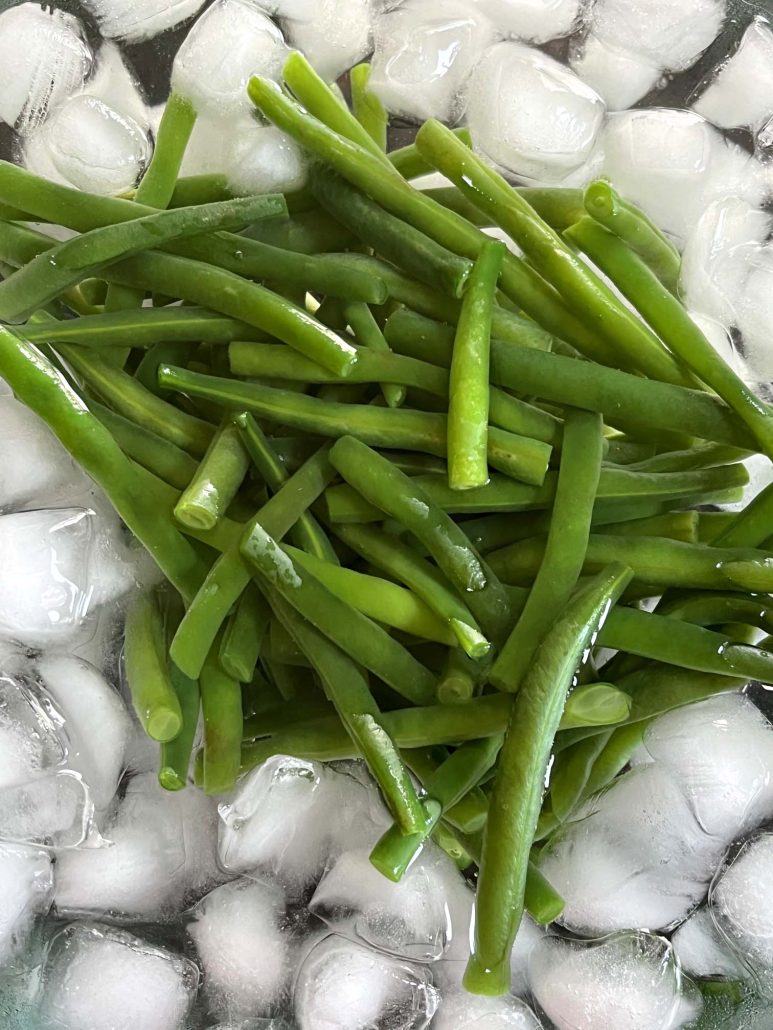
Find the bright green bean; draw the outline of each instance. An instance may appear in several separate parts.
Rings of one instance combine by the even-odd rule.
[[[249,585],[241,596],[225,627],[221,641],[219,655],[220,665],[229,677],[242,683],[249,683],[253,678],[263,642],[269,623],[270,613],[267,605],[256,586]]]
[[[389,117],[388,113],[379,99],[369,88],[370,72],[370,64],[364,63],[353,67],[350,72],[350,79],[352,95],[352,108],[354,116],[380,150],[387,151],[387,136]]]
[[[201,707],[199,683],[184,676],[174,665],[169,664],[169,676],[180,705],[182,716],[182,729],[174,740],[162,744],[158,779],[162,788],[169,791],[176,791],[184,789],[188,786],[190,761],[198,728]]]
[[[143,594],[130,606],[126,620],[125,657],[127,679],[134,708],[146,733],[151,739],[163,742],[174,740],[182,730],[183,716],[179,700],[171,680],[165,654],[162,615],[156,598],[149,594]]]
[[[376,353],[391,353],[382,331],[370,309],[365,303],[353,301],[344,306],[344,315],[357,341],[361,347],[367,348]],[[406,389],[402,385],[381,382],[381,390],[388,407],[400,407],[405,401]],[[358,354],[358,361],[362,357]]]
[[[596,682],[579,685],[569,694],[559,727],[561,731],[589,726],[605,726],[614,725],[624,722],[630,714],[631,700],[629,696],[612,684]]]
[[[514,692],[518,689],[543,639],[565,608],[581,574],[590,532],[593,508],[599,484],[602,454],[602,423],[598,414],[576,410],[567,412],[564,431],[564,441],[551,521],[543,558],[526,605],[491,670],[491,682],[500,689]]]
[[[243,482],[249,467],[249,459],[238,430],[229,420],[225,420],[217,431],[193,478],[181,495],[175,507],[175,518],[180,524],[190,528],[208,530],[213,529],[225,514]]]
[[[232,789],[239,774],[243,716],[242,709],[241,689],[238,681],[228,676],[219,663],[219,641],[216,641],[201,669],[200,684],[204,731],[203,766],[203,786],[207,794],[215,795],[224,793]]]

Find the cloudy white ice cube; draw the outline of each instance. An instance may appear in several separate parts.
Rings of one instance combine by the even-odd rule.
[[[606,41],[591,32],[574,45],[570,53],[570,65],[578,77],[601,96],[610,111],[626,110],[650,90],[660,79],[662,72],[660,67],[648,57],[612,46]]]
[[[177,25],[196,14],[204,6],[205,0],[83,0],[85,6],[97,21],[101,34],[107,39],[117,39],[129,43],[136,43],[154,36]]]
[[[494,26],[480,9],[462,0],[441,0],[429,6],[421,0],[408,0],[377,20],[370,86],[392,114],[420,122],[431,117],[453,122],[460,114],[461,91],[470,74],[480,61],[483,53],[495,36]]]
[[[0,16],[0,118],[23,134],[35,128],[58,106],[81,89],[92,67],[93,55],[86,41],[82,25],[73,14],[29,2],[4,9]]]
[[[12,961],[18,958],[23,951],[36,920],[47,914],[50,907],[53,890],[53,872],[50,852],[43,849],[0,841],[0,966],[7,969]]]
[[[430,980],[426,966],[413,965],[334,935],[324,939],[310,951],[299,970],[294,993],[294,1011],[299,1030],[369,1030],[376,1026],[387,1027],[391,1030],[424,1030],[438,1007],[438,995]]]
[[[773,997],[773,907],[770,902],[770,885],[773,880],[773,833],[761,833],[744,843],[718,875],[712,887],[710,898],[711,909],[717,925],[740,961],[753,971],[758,988],[769,998]]]
[[[180,48],[174,62],[171,87],[178,93],[190,99],[199,113],[207,113],[223,118],[249,112],[253,109],[245,88],[253,73],[278,79],[288,52],[282,33],[266,13],[247,0],[215,0],[193,26]]]
[[[462,990],[443,994],[438,1011],[432,1023],[432,1030],[540,1030],[541,1023],[532,1010],[521,1000],[513,996],[507,995],[497,998],[476,996]]]
[[[773,349],[770,344],[773,325],[773,246],[769,243],[751,252],[748,259],[748,273],[738,300],[736,315],[736,324],[742,335],[745,360],[748,371],[747,380],[753,383],[769,383],[773,377]]]
[[[716,73],[712,81],[693,106],[696,111],[721,128],[727,129],[744,126],[757,132],[773,115],[773,33],[767,21],[758,16],[750,23],[734,52]]]
[[[674,1021],[680,1008],[681,975],[672,947],[664,938],[641,932],[626,932],[597,941],[564,940],[550,935],[534,947],[530,963],[530,984],[535,1001],[557,1030],[597,1030],[608,1027],[618,1030],[676,1030],[686,1023]]]
[[[284,928],[285,896],[278,886],[254,880],[244,879],[220,886],[205,897],[194,910],[186,929],[194,942],[203,973],[206,997],[211,1013],[235,1021],[258,1015],[269,1015],[285,994],[291,969],[291,946]]]
[[[275,8],[289,45],[301,51],[322,77],[331,82],[369,55],[372,48],[374,7],[374,0],[278,0],[270,6]]]
[[[594,151],[604,119],[604,104],[600,97],[570,70],[543,52],[516,42],[502,42],[490,48],[479,62],[469,82],[466,116],[476,149],[512,176],[525,181],[556,184],[584,165]]]
[[[192,962],[165,949],[155,947],[128,932],[95,924],[72,924],[59,932],[52,941],[43,971],[40,1011],[47,1025],[62,1030],[161,1030],[180,1030],[192,1006],[198,984],[198,970]]]
[[[568,35],[577,25],[585,5],[584,0],[474,0],[477,4],[491,19],[500,34],[528,42],[539,44]]]
[[[244,131],[233,137],[224,170],[230,186],[237,194],[290,193],[300,189],[306,184],[308,176],[308,161],[303,151],[295,141],[276,127],[259,125],[253,118]]]
[[[150,125],[149,111],[139,82],[135,74],[126,62],[119,47],[114,42],[104,41],[96,53],[93,72],[83,89],[83,93],[97,98],[122,115],[131,119],[144,129]]]
[[[770,191],[764,166],[740,147],[724,139],[715,127],[694,112],[655,108],[616,113],[609,116],[601,141],[604,154],[603,172],[626,198],[642,207],[661,229],[683,242],[710,203],[733,195],[753,206],[761,204]]]
[[[439,848],[429,842],[398,884],[393,883],[376,870],[370,861],[368,849],[345,852],[334,861],[320,882],[309,904],[310,911],[323,920],[336,932],[349,935],[383,951],[414,961],[434,961],[446,954],[458,937],[457,951],[468,946],[473,896],[455,866]]]
[[[676,930],[671,939],[676,954],[685,973],[694,978],[743,980],[748,974],[715,924],[709,908],[705,905],[698,909]]]

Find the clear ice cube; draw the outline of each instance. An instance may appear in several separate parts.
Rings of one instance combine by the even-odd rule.
[[[690,976],[699,978],[741,980],[747,977],[748,973],[739,961],[714,923],[710,910],[705,905],[693,913],[675,932],[672,937],[672,945],[684,971]]]
[[[594,151],[604,119],[604,102],[569,69],[542,52],[515,42],[503,42],[489,49],[478,64],[469,83],[466,115],[475,147],[512,177],[538,183],[558,183],[583,166]]]
[[[426,967],[414,966],[334,935],[326,938],[312,949],[301,966],[296,983],[294,999],[295,1017],[300,1030],[425,1030],[438,1006],[438,995],[430,980]]]
[[[766,19],[759,17],[753,20],[742,37],[737,49],[716,73],[714,78],[693,106],[696,111],[719,127],[726,129],[744,126],[755,131],[761,129],[773,114],[773,34]]]
[[[43,122],[47,116],[69,97],[81,89],[92,67],[93,55],[86,41],[81,23],[70,13],[29,2],[5,9],[0,15],[0,119],[25,134]]]
[[[7,970],[12,962],[18,959],[23,951],[36,920],[47,914],[50,908],[53,891],[53,873],[50,853],[43,849],[14,844],[0,841],[0,966]]]
[[[128,932],[96,924],[76,923],[66,927],[55,936],[50,945],[42,975],[40,1006],[44,1026],[64,1030],[179,1030],[185,1023],[197,991],[199,976],[197,967],[186,958],[152,945]]]
[[[468,78],[495,36],[494,27],[482,11],[463,0],[440,0],[429,7],[421,0],[408,0],[396,9],[385,14],[377,21],[370,87],[392,114],[418,121],[433,117],[446,121],[456,121],[461,111],[461,92]]]
[[[570,65],[578,77],[602,97],[610,111],[620,111],[630,107],[656,85],[662,74],[662,70],[657,63],[644,56],[614,47],[591,32],[574,45],[570,53]]]
[[[369,55],[372,49],[373,31],[373,0],[278,0],[272,6],[280,19],[288,44],[302,52],[322,77],[332,82]]]
[[[107,39],[117,39],[129,43],[136,43],[150,38],[181,23],[196,14],[204,4],[205,0],[135,0],[83,0],[84,5],[97,20],[101,34]]]
[[[474,0],[490,18],[500,34],[526,42],[540,44],[569,35],[576,28],[585,4],[584,0]]]

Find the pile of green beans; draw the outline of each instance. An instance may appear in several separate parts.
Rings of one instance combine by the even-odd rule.
[[[647,724],[659,714],[756,680],[773,684],[773,654],[752,642],[773,633],[773,486],[735,514],[715,507],[743,499],[749,454],[773,455],[773,414],[714,353],[677,298],[681,256],[648,218],[603,181],[581,189],[514,189],[474,154],[467,136],[430,121],[409,148],[387,155],[387,114],[369,90],[367,64],[352,72],[352,111],[295,52],[286,63],[284,87],[255,77],[247,90],[261,115],[294,137],[310,156],[310,187],[293,196],[233,198],[218,177],[176,179],[192,120],[178,97],[164,131],[166,141],[132,199],[89,196],[0,162],[0,373],[103,490],[163,572],[163,584],[136,597],[126,617],[125,659],[133,703],[147,735],[159,744],[159,782],[167,790],[229,791],[241,774],[277,753],[317,760],[364,758],[394,820],[372,852],[374,867],[398,881],[429,838],[479,875],[474,947],[465,983],[475,993],[507,991],[510,949],[525,909],[544,923],[559,916],[563,902],[539,870],[540,849],[587,797],[623,771]],[[441,171],[454,185],[422,192],[409,181],[429,170]],[[63,244],[30,223],[61,225],[77,233]],[[504,229],[523,258],[482,231]]]

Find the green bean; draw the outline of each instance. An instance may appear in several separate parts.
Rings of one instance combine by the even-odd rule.
[[[483,632],[497,642],[507,629],[509,618],[509,603],[501,585],[472,547],[463,532],[407,477],[374,451],[349,435],[337,441],[331,451],[331,462],[349,484],[388,515],[398,520],[421,541],[448,579],[463,595],[467,605],[478,621]]]
[[[537,214],[535,210],[497,174],[459,143],[438,121],[430,120],[420,128],[416,141],[420,152],[470,199],[496,219],[496,223],[515,240],[540,273],[548,279],[588,326],[600,334],[602,345],[589,355],[603,364],[619,363],[634,370],[639,370],[654,379],[681,385],[693,385],[691,378],[674,359],[658,338],[626,309],[614,294]]]
[[[211,530],[225,514],[243,482],[249,468],[249,459],[237,429],[229,419],[221,424],[191,481],[181,495],[175,507],[175,518],[182,525],[196,529]]]
[[[90,401],[89,406],[90,410],[112,435],[121,448],[125,455],[178,490],[184,490],[197,470],[197,462],[190,454],[142,426],[136,424],[95,401]]]
[[[371,671],[399,693],[417,704],[429,704],[434,697],[434,678],[430,671],[413,658],[410,653],[375,623],[334,593],[276,543],[259,523],[255,523],[245,535],[241,545],[241,552],[252,570],[258,574],[260,584],[271,586],[302,615],[353,659]]]
[[[126,223],[101,227],[51,247],[0,284],[0,317],[11,322],[20,321],[90,275],[115,262],[187,235],[194,235],[222,228],[237,228],[252,220],[254,214],[264,207],[262,197],[237,199],[204,206],[156,212]]]
[[[228,343],[233,341],[266,338],[247,324],[200,308],[186,307],[148,308],[91,315],[48,324],[24,326],[24,334],[30,342],[53,343],[68,342],[90,347],[149,347],[162,342],[201,343]]]
[[[617,464],[628,465],[641,462],[652,457],[657,453],[654,441],[646,442],[630,439],[620,435],[616,435],[607,438],[608,446],[607,461]]]
[[[172,741],[181,732],[183,721],[180,702],[172,684],[165,656],[162,615],[157,601],[151,594],[142,594],[131,606],[127,614],[125,648],[126,674],[134,708],[145,731],[150,738],[162,742]]]
[[[312,668],[309,660],[281,621],[276,618],[271,618],[269,628],[267,658],[274,664],[279,664],[295,666],[306,668]]]
[[[773,458],[773,413],[768,407],[727,364],[708,340],[683,306],[658,279],[644,262],[621,240],[590,218],[585,218],[566,232],[615,284],[677,356],[727,403],[745,423],[754,435],[762,452]]]
[[[461,704],[470,700],[485,682],[490,668],[490,662],[482,662],[478,659],[473,659],[458,648],[447,652],[446,661],[439,675],[436,692],[438,702],[442,704]]]
[[[600,757],[614,731],[607,734],[601,733],[580,741],[556,755],[550,774],[550,791],[549,796],[550,810],[557,823],[564,823],[575,809],[584,795],[595,764]]]
[[[446,824],[463,833],[477,833],[485,823],[488,811],[488,797],[477,783],[491,773],[487,767],[467,790],[462,778],[450,775],[453,768],[460,772],[457,760],[440,775],[441,780],[433,799],[450,794],[447,810],[440,813]],[[426,785],[448,760],[451,753],[448,748],[436,747],[406,750],[403,754],[403,759],[425,788],[427,796]],[[476,761],[471,754],[466,753],[467,744],[455,749],[466,754],[465,766]],[[494,741],[490,740],[469,742],[474,750],[480,745],[488,749]],[[501,745],[501,740],[494,754],[494,761]],[[455,785],[451,788],[452,780]]]
[[[335,132],[352,141],[390,167],[382,146],[372,136],[331,87],[314,70],[302,53],[294,51],[288,57],[283,67],[282,74],[284,81],[298,100],[309,113]]]
[[[492,312],[498,280],[506,248],[495,240],[484,246],[475,262],[464,299],[455,338],[449,384],[448,433],[448,468],[449,484],[452,489],[464,490],[484,485],[489,477],[487,454],[489,411],[489,373]]]
[[[425,161],[414,144],[410,144],[389,152],[388,157],[393,165],[403,178],[409,180],[431,173],[435,170]],[[457,137],[468,147],[472,147],[472,140],[469,130],[465,126],[452,130]]]
[[[408,841],[399,834],[399,827],[392,827],[381,837],[371,853],[371,863],[391,880],[398,882],[420,850],[425,839],[434,829],[441,816],[448,818],[452,809],[466,798],[484,774],[493,767],[502,744],[502,738],[494,737],[486,740],[470,742],[455,750],[432,774],[424,779],[424,786],[428,796],[427,802],[428,816],[423,832],[415,833]],[[463,832],[475,832],[482,827],[476,823]],[[485,823],[485,808],[482,816]]]
[[[413,834],[424,828],[425,816],[412,782],[392,741],[382,725],[383,716],[369,689],[367,678],[355,662],[309,623],[299,616],[296,610],[279,596],[278,591],[270,590],[269,598],[274,609],[313,665],[346,730],[374,776],[402,834]]]
[[[448,628],[466,653],[475,658],[485,657],[491,646],[481,632],[468,607],[452,589],[441,572],[407,545],[394,537],[360,526],[336,526],[336,536],[376,567],[409,587]]]
[[[68,344],[58,347],[62,354],[75,371],[82,376],[88,385],[119,414],[153,432],[198,458],[205,454],[214,434],[214,428],[208,423],[186,413],[148,391],[132,377],[122,370],[106,363],[93,351]]]
[[[641,209],[625,202],[608,182],[597,179],[586,188],[584,196],[584,207],[588,214],[628,245],[648,266],[654,274],[672,294],[677,295],[681,261],[678,249],[670,242]]]
[[[640,722],[616,728],[611,734],[600,735],[599,740],[603,742],[603,747],[593,763],[581,794],[578,800],[583,800],[607,786],[627,765],[630,759],[643,740],[644,731],[649,722]]]
[[[53,431],[64,447],[91,478],[101,486],[128,527],[144,545],[169,580],[186,599],[193,597],[204,578],[205,566],[195,549],[173,526],[170,518],[159,518],[159,514],[168,510],[166,491],[159,492],[160,482],[125,456],[111,435],[85,407],[60,374],[40,352],[17,336],[5,330],[0,330],[0,373],[19,400],[41,417]]]
[[[579,685],[569,694],[559,727],[561,731],[582,727],[615,725],[625,721],[631,711],[631,698],[612,684],[600,682],[592,682]]]
[[[296,548],[287,545],[284,549],[296,565],[300,565],[315,577],[333,594],[376,622],[412,635],[420,639],[430,640],[453,646],[457,642],[449,627],[443,624],[421,598],[410,591],[394,583],[325,561]]]
[[[641,461],[626,466],[630,471],[649,472],[677,472],[733,463],[748,457],[751,452],[724,445],[709,443],[695,446],[687,450],[660,453]]]
[[[699,542],[698,532],[699,514],[694,511],[677,511],[608,525],[600,527],[600,531],[606,534],[622,536],[659,536],[691,543]]]
[[[288,480],[289,476],[269,439],[252,416],[243,412],[233,417],[233,422],[241,434],[245,446],[258,472],[273,493],[278,492]],[[296,545],[309,553],[334,564],[338,564],[338,558],[324,531],[310,511],[303,511],[295,524],[289,531],[289,535]]]
[[[320,210],[321,209],[280,217],[275,216],[264,219],[252,226],[243,234],[246,238],[253,239],[275,248],[300,254],[313,255],[344,251],[356,242],[354,236],[330,216]]]
[[[487,237],[462,218],[444,209],[391,173],[375,155],[337,134],[309,115],[289,98],[271,81],[254,76],[247,89],[251,99],[267,118],[293,137],[307,149],[322,159],[356,187],[369,195],[378,196],[380,205],[426,234],[448,249],[470,259],[476,258]],[[504,292],[549,332],[570,341],[593,345],[593,338],[563,303],[556,292],[527,263],[509,253],[504,262],[501,284]]]
[[[158,779],[162,788],[169,791],[178,791],[186,788],[188,784],[190,760],[198,728],[201,705],[199,683],[184,676],[174,665],[169,664],[169,677],[179,703],[182,715],[182,729],[174,740],[162,744]]]
[[[441,825],[442,807],[434,798],[424,798],[420,803],[424,816],[424,823],[420,830],[408,835],[402,833],[399,826],[395,823],[383,834],[370,853],[370,862],[380,873],[392,882],[399,883],[422,849],[427,838],[435,835]],[[454,861],[459,861],[462,847],[454,835],[451,847],[451,834],[439,844]],[[470,865],[467,860],[463,866]]]
[[[242,683],[249,683],[253,678],[270,617],[268,606],[257,588],[251,585],[243,593],[227,623],[220,643],[219,662],[224,671],[229,677]]]
[[[737,513],[733,522],[720,533],[713,542],[715,545],[729,547],[759,547],[769,538],[771,526],[773,526],[773,485],[768,485],[741,511]]]
[[[576,406],[601,412],[606,423],[636,434],[651,436],[653,429],[671,430],[745,450],[752,446],[750,434],[731,410],[717,398],[686,388],[644,379],[625,372],[559,355],[540,352],[534,349],[506,347],[495,339],[492,343],[491,362],[492,382],[526,395],[534,395],[551,402]],[[402,336],[402,326],[398,322],[400,334],[386,326],[386,339],[394,351],[432,361],[425,349],[417,353],[412,345],[415,339]],[[437,336],[433,340],[436,358],[440,358],[442,341]],[[451,350],[448,346],[447,356],[436,362],[446,367],[450,364]]]
[[[697,595],[678,596],[662,600],[658,607],[658,614],[701,626],[719,626],[731,623],[740,623],[756,627],[767,632],[773,631],[773,614],[765,597],[746,598],[736,594],[710,593],[702,593]]]
[[[542,641],[566,606],[582,571],[590,532],[593,508],[599,484],[602,454],[602,426],[600,416],[594,413],[569,410],[565,419],[564,441],[551,521],[543,558],[526,605],[491,670],[491,682],[501,690],[517,691]]]
[[[749,548],[721,548],[654,537],[621,537],[599,534],[591,534],[583,568],[584,573],[594,572],[610,562],[624,558],[633,569],[635,579],[650,586],[701,589],[737,590],[759,592],[773,589],[773,554]],[[488,556],[488,560],[495,573],[506,580],[515,577],[516,582],[528,580],[538,568],[545,545],[544,540],[532,539],[514,544]]]
[[[383,725],[398,748],[407,749],[459,743],[502,734],[506,731],[514,699],[498,694],[474,699],[464,705],[440,705],[408,708],[383,713]],[[243,749],[242,764],[243,771],[253,768],[277,753],[323,761],[344,759],[357,757],[357,752],[337,718],[319,717],[296,723],[266,739],[246,744]]]
[[[136,191],[135,198],[136,202],[161,209],[168,207],[174,192],[185,151],[196,120],[196,113],[190,100],[172,91],[167,101],[157,132],[153,157]]]
[[[159,371],[159,384],[189,395],[213,401],[228,409],[245,409],[259,416],[320,435],[337,437],[349,432],[365,443],[424,451],[431,454],[444,455],[446,451],[447,418],[443,415],[406,409],[394,409],[330,402],[257,383],[243,383],[163,365]],[[541,484],[546,474],[551,450],[547,444],[498,429],[490,429],[488,443],[489,460],[492,466],[521,481]]]
[[[299,382],[337,384],[341,379],[316,363],[279,344],[257,343],[234,341],[228,349],[231,372],[238,376],[282,379]],[[386,383],[404,387],[409,386],[442,397],[448,396],[448,374],[442,369],[386,350],[373,348],[358,351],[357,360],[347,378],[347,383]],[[347,311],[351,314],[353,305],[347,305]]]
[[[367,348],[376,353],[391,353],[382,331],[371,311],[367,305],[359,302],[352,301],[344,307],[344,315],[357,341],[361,347]],[[381,382],[381,390],[388,407],[400,407],[405,399],[406,391],[404,387],[397,384]]]
[[[239,774],[243,716],[240,684],[221,668],[219,661],[220,644],[218,639],[208,654],[201,670],[200,685],[204,732],[203,765],[203,787],[207,794],[214,795],[224,793],[232,789]]]
[[[363,242],[390,263],[399,267],[407,274],[455,298],[462,297],[471,271],[470,261],[448,250],[410,224],[385,211],[378,203],[352,186],[344,179],[328,169],[318,167],[312,175],[312,189],[320,205]]]
[[[182,671],[193,678],[199,677],[202,666],[222,624],[250,582],[250,573],[241,556],[238,539],[221,556],[212,567],[188,608],[170,647],[170,656]],[[278,541],[296,524],[300,514],[308,508],[334,477],[335,473],[328,461],[327,451],[323,449],[312,456],[260,510],[252,521],[245,526],[245,531],[259,520],[266,530]]]
[[[369,88],[369,84],[371,68],[369,64],[363,62],[350,70],[350,80],[352,96],[352,108],[354,115],[357,120],[381,151],[387,151],[387,136],[389,115],[380,100]]]
[[[234,192],[230,185],[226,176],[219,173],[205,173],[194,175],[178,177],[175,183],[173,192],[166,207],[175,208],[207,203],[229,199],[234,196]]]
[[[517,191],[530,205],[545,222],[558,232],[562,232],[585,213],[582,190],[568,188],[516,187]],[[438,203],[462,216],[477,227],[492,227],[495,223],[493,218],[474,204],[455,186],[431,188],[423,191]],[[423,162],[427,172],[435,171],[429,163]]]
[[[465,987],[475,993],[498,994],[508,991],[510,983],[510,952],[522,917],[529,857],[537,824],[551,751],[571,682],[584,653],[606,615],[631,578],[631,569],[613,564],[575,596],[544,641],[514,701],[512,718],[499,762],[484,839],[477,893],[474,948],[465,977]]]

